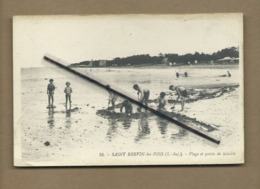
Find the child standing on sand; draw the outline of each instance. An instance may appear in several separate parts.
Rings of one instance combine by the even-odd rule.
[[[67,109],[67,105],[69,101],[69,109],[71,109],[71,98],[72,88],[70,86],[70,82],[66,82],[66,86],[64,90],[66,102],[65,103],[66,110]]]
[[[138,84],[134,84],[133,87],[133,89],[137,91],[138,98],[139,102],[140,102],[146,105],[147,107],[148,105],[148,101],[150,94],[150,93],[149,89],[142,89]],[[141,108],[142,107],[138,108],[138,111],[141,112]],[[140,97],[139,95],[140,93]]]
[[[118,97],[117,95],[110,90],[110,85],[106,85],[109,95],[108,104],[109,107],[110,103],[112,104],[112,108],[111,106],[113,113],[115,110],[115,103]]]
[[[177,100],[177,102],[180,97],[181,100],[181,111],[185,110],[184,109],[185,100],[188,96],[188,94],[187,90],[183,87],[177,87],[172,85],[168,88],[171,89],[169,90],[176,91],[178,96]]]
[[[48,108],[54,107],[52,108],[56,107],[53,105],[54,101],[54,97],[55,85],[53,83],[53,79],[51,79],[50,78],[49,83],[47,87],[48,102],[48,104],[47,108]]]

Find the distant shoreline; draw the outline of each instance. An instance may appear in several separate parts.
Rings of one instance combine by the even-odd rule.
[[[232,65],[195,65],[187,66],[189,65],[175,66],[158,65],[146,66],[129,66],[111,67],[98,67],[80,66],[70,66],[73,68],[79,68],[100,69],[126,69],[128,68],[133,69],[137,68],[135,69],[237,69],[239,68],[239,64],[234,64]]]

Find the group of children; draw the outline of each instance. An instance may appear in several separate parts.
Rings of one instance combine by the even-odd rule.
[[[138,84],[134,84],[133,87],[133,89],[137,91],[138,101],[146,106],[148,106],[148,102],[150,94],[150,90],[145,88],[141,88]],[[179,87],[171,85],[169,88],[171,91],[175,91],[178,96],[177,101],[180,99],[181,103],[181,111],[184,110],[185,99],[188,97],[188,93],[186,89],[183,87]],[[165,99],[166,94],[165,92],[161,92],[159,96],[155,101],[156,104],[157,102],[157,109],[161,111],[161,110],[165,110],[165,107],[167,103],[166,97]],[[133,109],[131,104],[129,100],[124,100],[122,104],[121,105],[120,110],[121,114],[125,109],[125,113],[130,114],[133,112]],[[111,108],[113,112],[115,109],[115,103],[117,99],[117,95],[112,92],[109,85],[107,85],[108,90],[109,94],[109,99],[108,106],[109,106],[111,102]],[[137,111],[140,112],[141,112],[141,107],[138,107]]]
[[[133,89],[137,91],[138,101],[146,106],[148,106],[148,102],[150,94],[150,90],[145,88],[141,88],[138,84],[133,84]],[[172,85],[168,87],[171,91],[175,91],[178,96],[177,101],[180,99],[181,103],[181,110],[185,109],[184,108],[185,99],[186,99],[188,95],[187,90],[183,87],[177,87]],[[53,82],[55,80],[51,79],[50,78],[47,88],[48,100],[48,104],[47,108],[55,108],[54,103],[54,92],[56,88]],[[72,89],[70,86],[70,82],[66,82],[66,86],[64,90],[65,96],[65,105],[66,109],[72,109],[71,108],[71,99]],[[115,110],[116,103],[118,96],[110,90],[110,85],[106,85],[107,89],[109,93],[108,107],[111,103],[111,107],[112,111],[116,111]],[[165,92],[161,92],[159,96],[155,101],[158,105],[157,106],[158,110],[164,110],[167,103],[166,97],[165,99],[166,94]],[[124,100],[121,105],[120,107],[120,111],[121,113],[125,112],[127,114],[132,114],[133,112],[133,108],[129,100]],[[141,107],[140,107],[136,110],[141,113]],[[68,107],[69,104],[69,108]]]
[[[54,108],[57,106],[54,106],[54,92],[56,88],[53,82],[55,80],[51,79],[50,78],[49,83],[47,87],[48,103],[47,109],[48,108]],[[71,98],[72,88],[70,86],[70,82],[66,82],[66,86],[64,90],[65,96],[65,105],[66,109],[72,109],[71,108],[71,101],[72,103]],[[69,108],[68,107],[69,104]]]

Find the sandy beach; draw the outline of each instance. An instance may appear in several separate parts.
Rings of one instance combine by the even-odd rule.
[[[111,156],[111,152],[130,151],[154,152],[167,151],[172,152],[179,151],[188,156],[190,151],[199,151],[226,152],[233,149],[237,156],[241,155],[235,144],[242,143],[241,132],[241,120],[236,116],[241,115],[240,102],[239,70],[236,66],[228,68],[233,77],[218,77],[226,73],[227,69],[200,68],[188,67],[163,69],[159,70],[154,68],[141,69],[129,68],[77,68],[77,70],[96,79],[137,99],[137,94],[132,88],[133,84],[137,83],[151,90],[150,99],[155,99],[163,91],[170,95],[169,85],[183,86],[199,95],[203,94],[224,91],[221,95],[206,99],[202,98],[186,103],[184,111],[180,111],[180,103],[176,104],[174,113],[188,117],[190,122],[194,122],[197,129],[221,140],[220,146],[213,145],[198,137],[156,116],[141,115],[135,119],[103,117],[96,113],[100,110],[105,110],[108,106],[108,92],[75,76],[55,68],[29,68],[21,70],[21,94],[22,116],[19,122],[21,126],[21,157],[26,164],[41,166],[42,161],[48,165],[91,165],[98,161],[100,165],[116,164],[156,164],[156,157],[128,157],[128,161]],[[54,96],[56,108],[52,111],[47,110],[47,86],[50,78],[53,78],[56,88]],[[63,91],[68,80],[73,90],[72,97],[72,108],[77,108],[75,112],[65,113],[65,97]],[[189,73],[189,77],[175,77],[176,72],[184,73],[185,71]],[[174,162],[181,164],[188,161],[183,158],[175,158]],[[174,160],[169,157],[163,160],[160,164],[168,164]],[[205,163],[214,161],[214,157],[203,157]],[[107,157],[103,162],[100,153],[104,153]],[[173,104],[168,103],[166,109],[170,111]],[[229,157],[223,157],[223,162],[231,161]],[[199,163],[201,159],[195,158],[193,164]],[[168,100],[174,100],[174,96],[167,95]],[[207,129],[203,124],[209,125],[213,129]],[[119,98],[118,103],[123,101]],[[133,111],[136,112],[136,106]]]

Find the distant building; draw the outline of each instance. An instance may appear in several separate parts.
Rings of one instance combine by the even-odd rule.
[[[232,62],[232,58],[230,57],[225,57],[216,61],[218,61],[218,62],[226,64],[227,63],[231,63]]]
[[[168,62],[168,58],[166,57],[160,62],[163,64],[167,64]]]
[[[239,63],[239,58],[232,58],[232,62],[235,63]]]
[[[99,63],[99,67],[106,67],[107,65],[107,64],[106,60],[100,60]]]
[[[239,63],[239,58],[237,58],[231,57],[233,58],[229,57],[224,57],[224,58],[217,60],[219,62],[224,64],[235,63]]]

